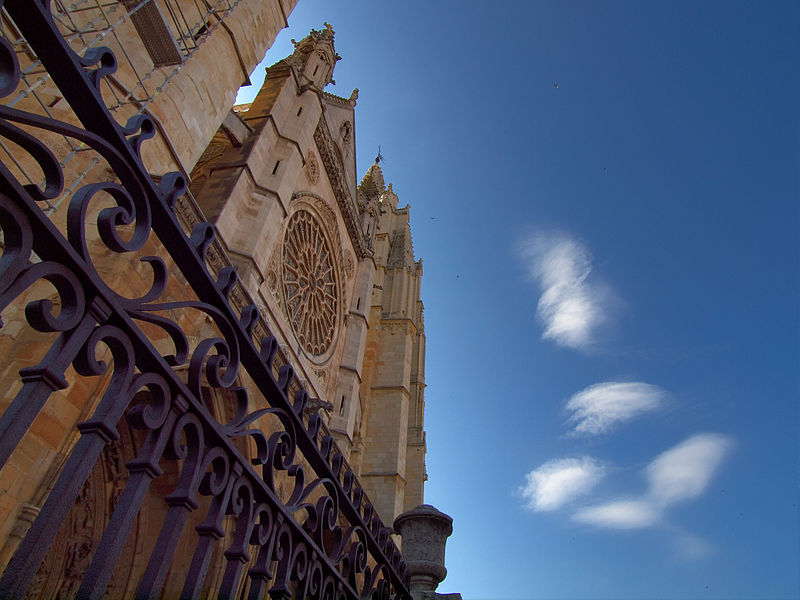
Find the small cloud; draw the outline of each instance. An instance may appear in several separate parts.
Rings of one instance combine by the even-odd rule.
[[[572,519],[577,522],[603,528],[618,529],[635,529],[649,527],[655,524],[660,519],[660,511],[650,502],[646,500],[629,499],[627,500],[620,500],[584,508],[576,512]]]
[[[566,409],[572,413],[568,421],[574,424],[573,434],[589,434],[594,435],[607,433],[615,426],[655,410],[660,407],[666,394],[662,389],[656,386],[639,382],[620,383],[606,382],[590,386],[572,396],[566,405]]]
[[[526,483],[520,490],[528,508],[535,511],[551,511],[559,508],[570,501],[592,489],[604,476],[605,470],[599,462],[589,457],[559,459],[547,462],[526,475]]]
[[[694,435],[680,444],[658,456],[646,469],[650,485],[649,495],[656,502],[663,505],[694,498],[702,494],[731,445],[729,439],[719,434],[704,433]]]
[[[583,244],[565,234],[557,233],[535,233],[524,240],[520,247],[520,254],[527,262],[530,275],[535,279],[541,290],[541,296],[537,306],[537,315],[544,324],[543,339],[550,339],[559,345],[576,349],[585,349],[593,343],[595,330],[605,320],[609,293],[605,286],[588,283],[587,279],[591,271],[591,254]]]
[[[678,555],[685,559],[692,560],[698,560],[707,558],[714,554],[714,547],[706,540],[693,534],[682,531],[676,531],[674,534],[674,541],[677,547]]]
[[[641,497],[610,502],[582,508],[573,515],[574,521],[598,527],[613,529],[631,529],[649,527],[660,522],[664,513],[672,504],[698,497],[705,491],[709,482],[733,443],[729,438],[720,434],[702,433],[693,436],[656,457],[644,470],[649,484],[647,492]],[[686,534],[683,539],[686,553],[698,556],[711,551],[709,546],[702,540]]]

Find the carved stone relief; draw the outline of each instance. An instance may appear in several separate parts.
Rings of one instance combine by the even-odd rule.
[[[38,599],[43,598],[59,599],[74,598],[109,518],[119,499],[127,479],[127,471],[124,467],[125,460],[134,457],[133,442],[130,435],[123,435],[120,440],[113,441],[106,446],[79,494],[25,597]],[[118,564],[127,567],[117,569],[108,586],[107,597],[121,597],[125,592],[125,587],[131,579],[135,553],[139,539],[132,544],[126,544]],[[121,433],[126,434],[127,428],[122,426]],[[139,514],[140,521],[147,516]]]
[[[193,171],[194,178],[197,178],[208,175],[213,165],[213,161],[224,153],[224,152],[233,145],[225,138],[221,139],[216,137],[210,143],[198,160]]]
[[[279,256],[280,252],[280,248],[276,246],[268,262],[266,272],[266,280],[267,286],[270,292],[276,300],[280,301],[280,287],[279,283],[280,275],[280,260]]]
[[[324,384],[322,385],[327,385],[328,381],[328,373],[327,369],[321,368],[313,370],[318,379]]]
[[[339,131],[340,136],[345,146],[349,145],[352,139],[352,125],[349,121],[345,120],[341,125]]]
[[[352,253],[346,249],[342,253],[341,263],[343,271],[348,279],[352,278],[354,274],[354,261]]]
[[[320,168],[316,156],[313,152],[309,152],[308,158],[307,158],[304,171],[307,179],[312,185],[316,185],[318,183],[320,175]]]
[[[139,432],[133,431],[123,419],[116,425],[121,437],[105,446],[61,527],[33,581],[24,597],[28,599],[66,600],[74,598],[127,482],[129,476],[125,463],[135,457],[144,440]],[[174,490],[178,480],[178,465],[172,461],[162,462],[163,475],[153,481],[122,551],[103,598],[113,599],[133,597],[146,564],[147,548],[151,547],[158,535],[168,508],[163,498]],[[221,392],[213,396],[203,389],[208,409],[221,422],[228,422],[236,413],[236,396],[229,392]],[[182,556],[179,551],[171,566],[169,575],[162,593],[164,598],[178,598],[192,554]],[[213,583],[221,578],[226,562],[221,552],[216,552],[209,567],[203,597],[209,597]],[[193,513],[184,530],[192,532],[204,517],[206,511],[198,510]],[[251,456],[246,440],[240,438],[233,443],[245,457]],[[233,532],[232,521],[223,525],[228,540]]]

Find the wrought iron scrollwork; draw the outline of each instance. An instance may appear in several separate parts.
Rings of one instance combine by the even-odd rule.
[[[205,259],[215,231],[209,223],[198,224],[186,236],[175,214],[176,201],[186,190],[186,180],[178,173],[165,174],[156,185],[142,163],[141,146],[156,133],[152,120],[137,114],[121,127],[103,103],[101,84],[116,68],[115,54],[106,48],[94,48],[79,57],[62,37],[51,15],[49,0],[8,0],[0,2],[69,104],[77,119],[68,122],[0,105],[0,136],[15,144],[42,173],[42,184],[22,183],[9,166],[0,163],[0,314],[15,302],[25,302],[24,317],[30,329],[50,334],[48,351],[39,363],[21,370],[22,386],[0,419],[0,466],[5,464],[54,390],[66,389],[74,378],[104,378],[105,391],[77,428],[80,434],[39,514],[0,579],[0,597],[23,597],[104,446],[120,436],[119,425],[125,421],[140,438],[135,455],[126,463],[127,478],[79,584],[78,597],[101,599],[152,484],[168,467],[176,473],[173,490],[163,496],[164,518],[138,582],[137,597],[159,598],[176,554],[186,555],[181,597],[196,598],[203,594],[215,548],[220,546],[224,563],[215,583],[219,597],[230,598],[246,592],[249,598],[408,598],[408,573],[398,551],[331,436],[324,433],[320,415],[304,416],[309,395],[301,389],[290,398],[295,372],[286,364],[274,378],[272,368],[278,342],[272,337],[254,340],[259,314],[253,303],[237,314],[228,301],[236,283],[236,272],[226,267],[213,274]],[[112,175],[108,181],[91,181],[70,192],[61,228],[39,205],[64,193],[65,170],[43,138],[49,135],[68,137],[96,155]],[[126,294],[114,289],[96,260],[99,255],[126,259],[149,270],[151,282],[143,293]],[[19,87],[21,68],[12,44],[0,37],[0,97],[8,97]],[[204,401],[205,390],[233,395],[234,415],[216,415]],[[202,314],[216,333],[201,335],[183,325],[182,314]],[[36,297],[39,281],[49,281],[58,297]],[[190,523],[194,526],[191,549],[178,546]],[[173,298],[176,287],[188,291],[185,298]],[[237,384],[246,373],[249,389]]]

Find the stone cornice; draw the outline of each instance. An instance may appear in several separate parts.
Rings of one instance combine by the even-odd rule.
[[[405,477],[396,471],[377,471],[364,473],[360,475],[362,479],[365,477],[396,477],[400,479],[403,483],[407,483]]]
[[[314,134],[314,139],[327,175],[332,188],[349,236],[359,259],[370,256],[371,252],[367,246],[360,226],[355,205],[351,196],[344,174],[344,167],[338,154],[335,149],[324,114],[321,116]]]
[[[328,92],[323,90],[322,96],[325,100],[331,103],[338,104],[347,107],[351,108],[355,105],[355,101],[352,97],[350,98],[345,98]]]
[[[414,320],[407,316],[399,317],[394,317],[390,316],[390,313],[383,313],[379,322],[379,326],[380,330],[389,332],[392,335],[396,333],[412,334],[416,335],[421,329]]]

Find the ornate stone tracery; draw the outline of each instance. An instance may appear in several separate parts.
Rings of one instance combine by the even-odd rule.
[[[332,347],[338,322],[339,304],[339,294],[334,253],[322,227],[316,217],[309,211],[301,208],[291,216],[285,234],[283,249],[282,284],[287,314],[293,330],[304,350],[313,357],[323,357]]]
[[[344,175],[344,168],[341,158],[338,154],[324,115],[322,115],[314,134],[314,140],[319,151],[321,160],[327,174],[348,233],[359,258],[372,255],[372,251],[367,247],[363,233],[360,229],[355,203],[350,194]]]

